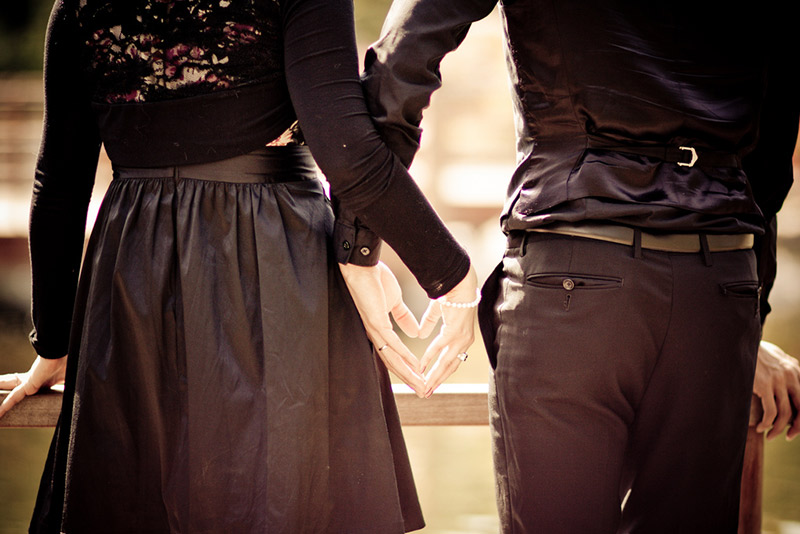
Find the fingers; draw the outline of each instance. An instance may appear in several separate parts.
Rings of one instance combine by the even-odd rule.
[[[6,397],[0,406],[0,418],[4,416],[6,413],[23,399],[25,398],[26,394],[22,384],[20,384],[12,390],[10,394]]]
[[[475,309],[448,307],[446,311],[440,303],[434,301],[423,318],[421,336],[430,323],[436,323],[428,317],[441,315],[442,325],[440,332],[425,352],[420,362],[423,373],[434,360],[435,362],[427,376],[428,388],[425,395],[430,396],[436,388],[456,370],[461,362],[457,355],[465,352],[472,344],[474,337]]]
[[[0,375],[0,390],[12,390],[18,386],[22,383],[22,376],[18,373],[13,373],[7,374]]]
[[[379,271],[381,284],[389,311],[397,324],[406,335],[413,338],[418,336],[419,332],[419,325],[416,318],[404,302],[402,296],[402,290],[393,272],[384,263],[380,262],[377,266]]]
[[[427,388],[425,392],[425,397],[429,398],[441,384],[457,370],[461,362],[458,358],[454,356],[441,356],[434,365],[430,372],[426,377]]]
[[[391,328],[381,333],[384,344],[389,346],[404,362],[411,369],[418,374],[422,373],[420,362],[410,349],[406,346],[395,332]]]
[[[444,317],[441,303],[436,301],[430,303],[420,324],[402,300],[402,293],[394,275],[384,264],[371,267],[339,266],[352,296],[369,338],[376,348],[379,356],[388,369],[406,383],[420,396],[430,396],[437,387],[456,370],[461,362],[456,356],[472,344],[475,311],[473,306],[451,306]],[[392,329],[390,314],[403,332],[412,337],[429,337],[442,317],[442,330],[426,352],[422,360],[418,360]],[[456,303],[470,303],[476,296],[477,280],[472,268],[462,281],[447,294]],[[433,361],[433,366],[426,380],[422,375]]]
[[[789,427],[786,435],[786,439],[791,441],[798,435],[800,435],[800,379],[799,381],[795,375],[795,380],[789,389],[790,407],[791,415],[788,422]]]
[[[438,387],[457,370],[462,361],[458,358],[458,354],[466,351],[459,348],[464,344],[462,340],[451,338],[443,333],[440,333],[428,347],[422,359],[422,365],[424,370],[433,360],[434,363],[425,378],[427,385],[425,393],[426,398],[430,397]]]
[[[34,395],[43,387],[48,387],[64,381],[67,356],[56,359],[46,359],[38,355],[28,372],[10,375],[3,375],[0,379],[0,388],[14,387],[0,406],[0,418],[14,406],[27,396]]]
[[[771,395],[766,395],[761,398],[763,413],[762,419],[756,427],[757,432],[761,433],[764,432],[771,427],[777,415],[777,408],[774,397]]]
[[[419,338],[425,339],[430,336],[442,315],[442,309],[441,304],[436,301],[431,301],[428,306],[420,322]]]
[[[769,440],[781,434],[783,430],[787,428],[787,439],[791,439],[800,433],[800,426],[797,415],[800,398],[800,366],[797,359],[787,354],[780,347],[763,340],[759,344],[753,390],[762,400],[764,415],[761,422],[756,427],[759,432],[764,432],[770,429],[766,436]]]
[[[404,302],[401,299],[391,310],[391,314],[396,323],[405,334],[411,338],[415,338],[419,336],[420,326],[416,318]]]
[[[389,370],[414,390],[418,397],[423,398],[424,396],[426,387],[424,378],[409,366],[405,358],[400,355],[395,349],[393,345],[385,344],[376,349],[377,354]]]
[[[796,359],[786,356],[792,360],[788,364],[791,370],[791,375],[787,388],[789,392],[791,415],[789,423],[790,426],[786,435],[787,440],[793,440],[796,436],[800,435],[800,365]]]
[[[777,416],[772,424],[772,427],[766,435],[766,439],[772,439],[782,433],[784,429],[790,421],[792,416],[792,409],[790,400],[788,394],[784,394],[779,397],[778,402],[772,404],[777,406]]]
[[[28,374],[16,374],[12,375],[4,375],[14,377],[16,384],[0,406],[0,418],[4,415],[27,396],[33,395],[38,391],[40,387],[33,384]],[[12,380],[8,380],[3,382],[4,384]]]
[[[432,362],[435,364],[441,357],[443,350],[443,345],[440,334],[429,344],[420,360],[420,368],[422,373],[425,373]]]
[[[786,438],[790,441],[792,440],[800,434],[800,416],[797,406],[800,406],[800,398],[796,397],[795,396],[794,401],[793,418],[790,424],[792,424],[787,431]]]

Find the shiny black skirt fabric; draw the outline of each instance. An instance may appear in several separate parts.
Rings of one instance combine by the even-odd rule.
[[[386,371],[377,362],[329,247],[333,218],[321,185],[307,170],[305,147],[276,147],[225,166],[168,170],[162,173],[121,171],[109,188],[89,243],[77,301],[64,406],[45,471],[32,526],[32,532],[101,533],[392,533],[421,528],[422,520]],[[275,167],[275,155],[296,163],[295,180],[284,163]],[[216,172],[224,181],[210,179]]]

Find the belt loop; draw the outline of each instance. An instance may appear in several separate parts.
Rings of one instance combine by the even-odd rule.
[[[708,267],[712,266],[712,259],[707,237],[705,233],[700,233],[699,236],[700,245],[704,260],[704,264]]]
[[[180,169],[177,165],[173,167],[173,179],[176,184],[180,181]]]
[[[642,259],[642,234],[641,229],[637,228],[633,228],[633,257],[636,259]]]
[[[528,237],[530,234],[530,232],[524,230],[520,246],[520,257],[524,257],[526,253],[526,248]]]

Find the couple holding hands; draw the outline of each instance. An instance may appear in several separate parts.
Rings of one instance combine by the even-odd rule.
[[[57,0],[50,20],[45,61],[45,123],[34,188],[30,225],[35,363],[27,374],[7,376],[0,386],[14,389],[1,411],[41,387],[65,379],[64,403],[34,512],[31,532],[276,532],[387,533],[414,530],[424,526],[385,368],[426,397],[459,366],[472,342],[476,308],[491,364],[490,413],[501,529],[510,533],[736,533],[739,487],[751,396],[755,388],[767,410],[761,428],[800,433],[795,415],[800,395],[797,362],[759,339],[775,270],[775,217],[790,187],[799,108],[786,69],[776,62],[788,34],[777,20],[724,6],[657,2],[507,0],[501,3],[519,156],[501,218],[508,250],[481,290],[467,258],[406,171],[420,143],[422,111],[441,82],[439,61],[462,42],[471,24],[492,12],[495,0],[396,0],[359,76],[350,0]],[[378,261],[382,241],[394,249],[433,301],[420,328],[403,304],[394,276]],[[87,207],[101,143],[113,163],[114,177],[89,240],[78,284]],[[389,313],[411,334],[430,334],[441,314],[442,327],[419,362],[392,330]],[[315,175],[315,162],[330,182],[331,203]]]

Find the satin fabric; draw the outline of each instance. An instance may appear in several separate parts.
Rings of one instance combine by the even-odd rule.
[[[125,178],[125,172],[110,185],[92,236],[81,281],[73,331],[65,404],[37,506],[33,532],[114,533],[346,533],[403,532],[423,525],[386,370],[377,361],[328,246],[333,217],[319,181],[300,174],[295,182],[230,183],[182,177]]]
[[[498,5],[505,29],[506,51],[517,137],[517,166],[511,178],[501,220],[505,231],[530,229],[558,221],[599,220],[664,232],[763,233],[763,220],[741,165],[718,165],[719,154],[737,158],[752,150],[757,138],[760,104],[765,88],[767,59],[783,50],[775,43],[787,33],[766,34],[776,21],[764,21],[768,9],[744,12],[716,3],[591,1],[487,0],[395,0],[380,38],[367,53],[363,78],[368,105],[386,142],[408,166],[420,144],[422,114],[433,92],[444,83],[438,66],[444,56],[462,43],[471,24],[487,16]],[[701,156],[694,167],[678,167],[675,161],[637,154],[638,149],[678,149],[681,145],[716,154],[708,161]]]

